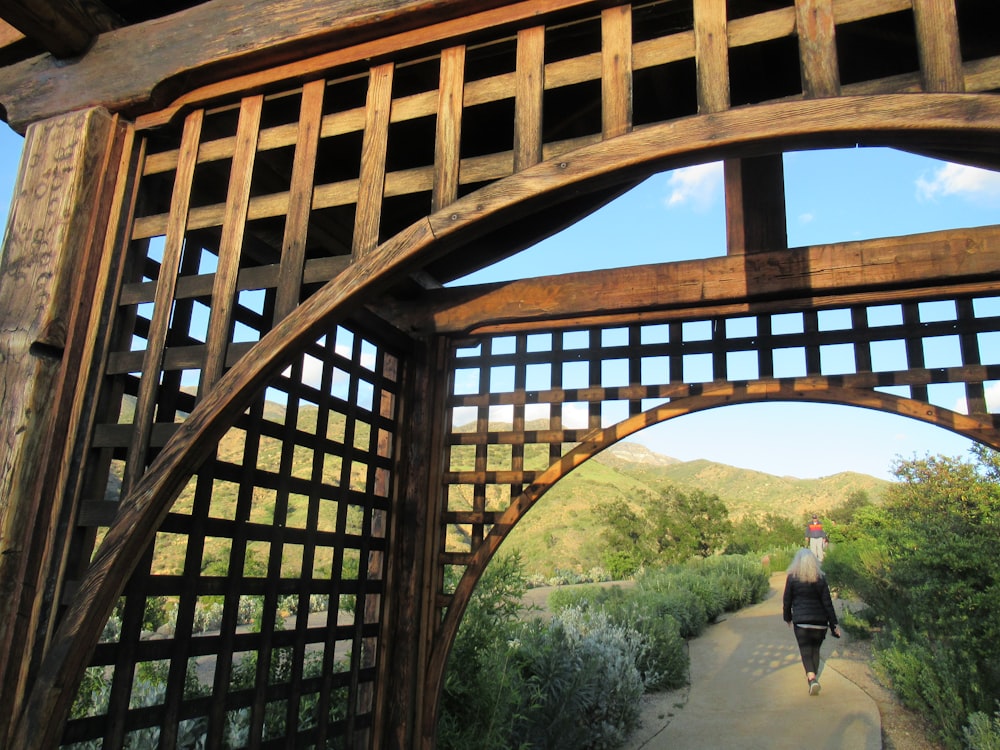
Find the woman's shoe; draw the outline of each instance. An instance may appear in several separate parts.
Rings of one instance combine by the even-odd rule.
[[[818,695],[821,689],[820,683],[816,679],[809,681],[809,694],[812,696]]]

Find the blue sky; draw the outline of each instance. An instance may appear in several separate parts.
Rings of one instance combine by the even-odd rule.
[[[656,451],[683,460],[706,459],[774,474],[807,478],[827,476],[842,471],[856,471],[890,479],[893,461],[927,454],[966,455],[972,442],[945,430],[913,420],[869,410],[824,404],[770,404],[731,406],[686,416],[646,430],[632,438]],[[884,149],[853,149],[789,154],[785,163],[789,244],[796,246],[1000,223],[1000,175]],[[618,200],[547,241],[460,282],[471,283],[724,255],[725,243],[721,164],[712,164],[654,176]],[[0,123],[0,221],[5,225],[22,139]]]

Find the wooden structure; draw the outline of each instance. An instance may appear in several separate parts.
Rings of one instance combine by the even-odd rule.
[[[548,487],[602,448],[648,425],[692,411],[743,401],[818,400],[881,409],[933,422],[1000,449],[1000,430],[984,394],[1000,377],[994,334],[1000,330],[1000,226],[816,247],[787,248],[781,154],[792,149],[887,145],[988,168],[1000,168],[1000,6],[993,0],[401,0],[381,3],[352,0],[1,0],[0,104],[9,123],[28,134],[0,268],[4,457],[0,489],[0,747],[31,749],[93,740],[110,748],[204,736],[207,746],[433,748],[438,694],[450,645],[474,584],[506,534]],[[572,223],[659,170],[725,160],[728,256],[459,289],[441,285],[520,250]],[[955,362],[925,363],[924,342],[935,336],[955,341]],[[169,600],[169,630],[150,638],[149,607]],[[328,598],[328,610],[282,624],[283,607],[305,612],[312,597]],[[823,363],[830,348],[851,352],[854,369],[829,373]],[[89,705],[72,706],[84,677],[106,686]],[[963,413],[933,396],[946,383],[964,389]],[[690,357],[710,363],[711,378],[685,382]],[[955,314],[923,320],[922,303],[944,300]],[[563,423],[570,403],[586,407],[587,428]],[[880,368],[885,348],[900,352],[906,367]],[[197,621],[212,606],[220,617],[207,631]]]

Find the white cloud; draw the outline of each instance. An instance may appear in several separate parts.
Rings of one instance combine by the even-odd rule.
[[[993,414],[1000,412],[1000,382],[994,382],[987,387],[985,391],[985,396],[987,408],[990,413]]]
[[[804,225],[809,224],[813,222],[815,218],[814,213],[807,212],[799,215],[798,219],[799,223]]]
[[[984,394],[987,410],[991,415],[1000,412],[1000,382],[993,382],[985,385]],[[964,414],[968,414],[968,403],[964,396],[956,400],[952,408],[953,411]]]
[[[721,199],[723,190],[723,162],[715,162],[676,170],[670,174],[667,184],[669,194],[665,201],[668,208],[687,206],[697,212],[704,212],[711,208],[716,199]]]
[[[1000,203],[1000,172],[996,172],[963,165],[949,163],[939,168],[929,177],[921,176],[916,183],[918,198],[922,200],[935,200],[942,197],[955,196],[972,200],[981,203]]]

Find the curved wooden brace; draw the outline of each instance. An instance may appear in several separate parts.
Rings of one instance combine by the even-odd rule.
[[[790,401],[828,403],[865,408],[917,419],[959,433],[1000,451],[1000,433],[989,418],[969,416],[914,400],[880,392],[831,386],[826,378],[760,379],[751,383],[710,383],[702,385],[698,395],[672,400],[603,429],[592,431],[570,451],[552,464],[514,500],[493,526],[473,556],[457,586],[431,648],[427,685],[429,695],[438,695],[448,655],[475,587],[489,562],[508,535],[529,510],[561,479],[585,462],[615,443],[650,426],[693,413],[736,404]],[[425,726],[433,726],[437,716],[425,716]]]
[[[118,513],[45,654],[37,680],[17,720],[13,745],[26,750],[56,746],[84,669],[115,602],[141,554],[147,548],[185,482],[260,388],[280,373],[297,351],[319,336],[337,317],[345,318],[392,281],[414,271],[485,232],[543,209],[576,190],[593,189],[663,168],[730,156],[756,149],[828,145],[863,141],[883,144],[898,142],[958,143],[966,149],[971,141],[995,139],[1000,131],[1000,97],[980,94],[906,94],[792,101],[755,106],[687,118],[635,131],[540,164],[486,187],[421,220],[355,262],[296,309],[267,334],[216,383],[166,445],[131,492],[121,500]]]

